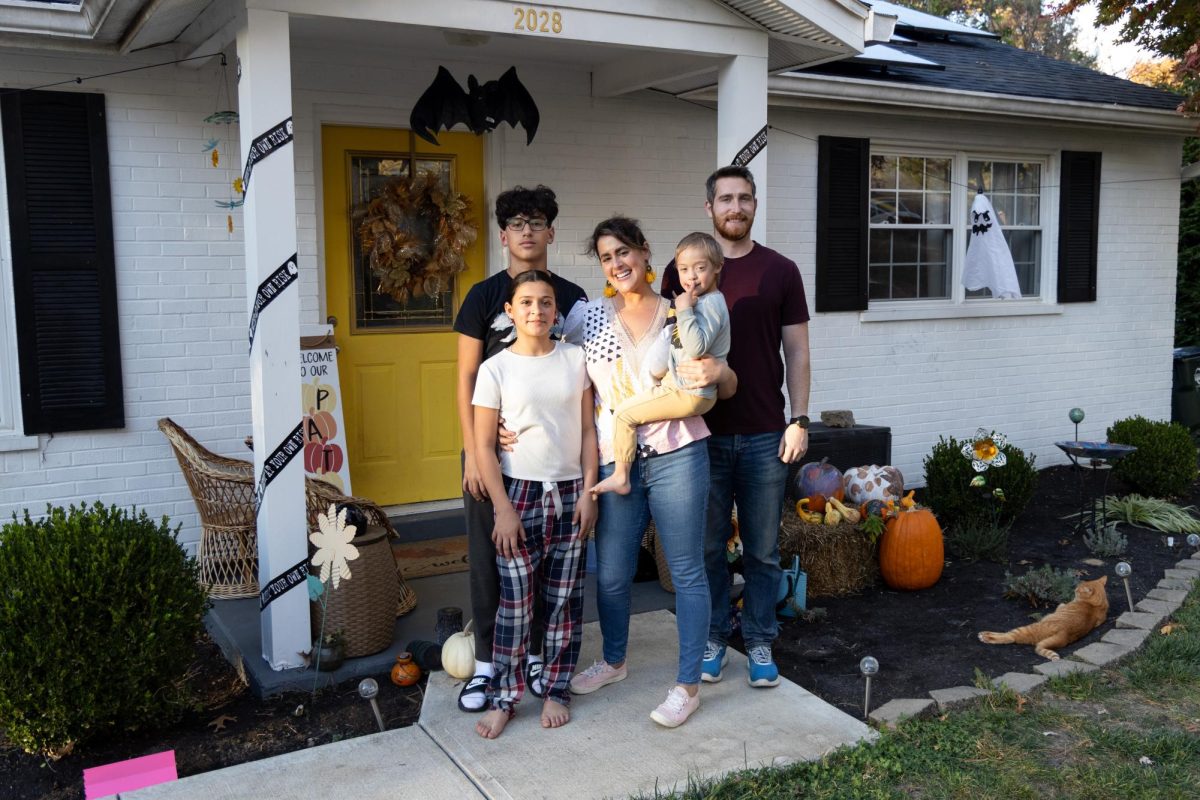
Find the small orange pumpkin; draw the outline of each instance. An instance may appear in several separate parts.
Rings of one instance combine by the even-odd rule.
[[[415,684],[421,679],[421,671],[418,665],[414,663],[409,652],[403,652],[396,656],[396,663],[392,668],[390,676],[393,683],[399,686],[410,686]]]
[[[879,561],[881,574],[886,584],[893,589],[908,590],[919,590],[931,587],[939,580],[944,566],[944,547],[942,530],[932,512],[922,507],[898,513],[889,519],[879,547]]]

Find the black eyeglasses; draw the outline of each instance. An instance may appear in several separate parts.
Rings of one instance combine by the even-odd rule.
[[[536,232],[546,230],[549,226],[549,222],[543,218],[535,218],[529,219],[522,217],[512,217],[505,221],[506,229],[516,232],[522,231],[527,224],[531,230]]]

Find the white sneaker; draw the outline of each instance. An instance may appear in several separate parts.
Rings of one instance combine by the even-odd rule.
[[[683,724],[699,706],[699,695],[690,695],[683,687],[675,686],[668,694],[667,699],[650,714],[652,720],[661,725],[668,728],[675,728]]]
[[[582,695],[591,693],[610,684],[623,680],[627,677],[627,671],[624,664],[618,668],[614,668],[601,659],[582,672],[575,675],[570,682],[570,690],[573,694]]]

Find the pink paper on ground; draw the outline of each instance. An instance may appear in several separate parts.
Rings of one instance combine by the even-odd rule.
[[[174,751],[170,750],[159,753],[83,770],[85,793],[85,800],[91,800],[162,783],[178,780]]]

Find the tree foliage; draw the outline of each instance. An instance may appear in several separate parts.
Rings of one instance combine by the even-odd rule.
[[[1177,347],[1200,345],[1200,180],[1189,180],[1181,185],[1178,256],[1175,341]],[[1183,155],[1184,166],[1200,161],[1200,138],[1189,138],[1184,142]]]
[[[1077,31],[1072,20],[1066,17],[1043,13],[1041,0],[896,0],[899,4],[997,34],[1002,41],[1018,48],[1090,67],[1095,67],[1096,57],[1080,50],[1076,42]]]

